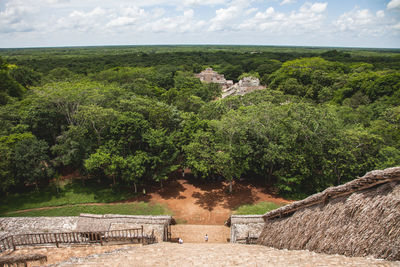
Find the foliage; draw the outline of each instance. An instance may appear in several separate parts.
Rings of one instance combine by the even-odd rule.
[[[172,215],[172,212],[166,207],[160,204],[154,204],[142,202],[134,202],[136,203],[118,204],[90,205],[78,205],[38,210],[29,211],[21,212],[7,213],[6,216],[9,217],[23,217],[58,216],[78,216],[82,213],[97,214],[112,214],[135,215]]]
[[[53,181],[49,185],[42,187],[40,191],[35,190],[31,191],[26,188],[23,190],[17,190],[20,192],[11,193],[7,196],[3,196],[0,201],[0,214],[19,210],[69,205],[85,203],[108,203],[125,200],[132,197],[133,195],[121,185],[118,185],[111,187],[103,181],[98,179],[88,179],[84,180],[80,179],[75,179],[71,181],[61,181],[57,182]]]
[[[270,211],[278,208],[282,206],[272,202],[267,202],[263,201],[255,204],[247,204],[239,206],[234,212],[235,215],[262,215]]]
[[[14,171],[21,171],[16,168],[15,163],[19,163],[15,159],[15,150],[16,146],[20,143],[27,143],[23,140],[32,140],[36,138],[30,133],[21,133],[23,134],[15,133],[17,134],[12,134],[0,137],[0,186],[2,191],[4,192],[8,191],[9,188],[14,185],[18,185],[20,181],[24,184],[25,180],[19,181],[18,178],[14,175]]]
[[[218,177],[231,182],[236,179],[257,179],[279,190],[281,194],[302,195],[320,191],[328,186],[342,183],[361,175],[372,169],[400,165],[400,133],[399,129],[400,77],[399,50],[392,50],[226,46],[139,46],[134,47],[59,48],[39,49],[2,49],[0,53],[7,61],[0,57],[0,189],[3,193],[22,192],[36,186],[42,192],[57,174],[67,169],[79,170],[86,178],[96,177],[105,188],[111,183],[114,188],[120,186],[135,192],[141,187],[167,179],[172,172],[188,166],[197,178]],[[193,75],[208,65],[234,81],[248,75],[256,76],[268,87],[242,96],[232,96],[222,99],[220,85],[203,83]],[[47,199],[55,194],[44,192]],[[82,191],[91,186],[82,185]],[[65,204],[66,200],[53,202]]]
[[[15,170],[14,171],[15,176],[21,183],[25,183],[29,184],[31,183],[35,184],[37,188],[40,183],[47,183],[52,177],[54,173],[51,165],[49,161],[48,152],[49,148],[47,143],[43,140],[37,140],[35,137],[30,139],[24,139],[17,143],[14,149],[14,156],[13,158]]]
[[[238,78],[238,80],[240,80],[246,77],[254,77],[260,79],[260,77],[259,73],[255,72],[256,71],[252,71],[247,73],[242,73]]]
[[[32,86],[34,86],[40,84],[41,80],[41,74],[27,67],[23,66],[19,66],[10,70],[10,76],[20,84],[26,88]]]
[[[12,97],[21,98],[25,91],[23,87],[9,75],[9,71],[7,70],[0,70],[0,105],[3,105],[9,102],[9,98]]]

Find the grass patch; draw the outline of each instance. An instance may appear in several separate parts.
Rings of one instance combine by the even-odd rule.
[[[175,220],[177,224],[187,224],[187,220],[185,219],[178,218]]]
[[[249,204],[243,205],[237,208],[234,212],[234,214],[239,215],[260,215],[265,214],[265,213],[283,206],[278,204],[270,202],[260,202],[256,204]]]
[[[79,204],[86,203],[107,203],[125,200],[133,196],[131,192],[126,188],[110,187],[93,179],[94,180],[86,180],[84,186],[81,180],[75,180],[63,185],[58,191],[54,184],[45,188],[41,188],[40,191],[34,191],[23,193],[10,194],[7,196],[2,196],[0,200],[0,214],[19,210],[37,208]]]
[[[136,215],[172,215],[172,212],[166,207],[164,205],[141,202],[137,202],[133,203],[110,204],[98,205],[76,205],[70,206],[56,207],[48,209],[27,211],[25,212],[15,212],[4,215],[1,216],[16,217],[29,217],[52,216],[79,216],[80,213],[103,214],[113,214]]]

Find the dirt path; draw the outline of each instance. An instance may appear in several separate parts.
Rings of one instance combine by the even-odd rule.
[[[291,202],[284,199],[275,197],[267,193],[264,188],[258,187],[245,183],[235,184],[233,188],[234,192],[228,195],[228,184],[224,182],[208,182],[195,183],[182,179],[177,179],[169,182],[162,190],[158,190],[149,194],[149,201],[157,203],[162,203],[168,206],[174,213],[174,218],[180,222],[184,222],[190,224],[203,224],[220,225],[224,223],[232,212],[232,210],[243,204],[252,204],[264,201],[273,202],[279,204],[286,204]]]
[[[180,224],[177,225],[172,225],[171,228],[172,238],[181,238],[184,243],[204,243],[205,241],[204,237],[206,233],[208,235],[208,239],[207,243],[227,243],[230,236],[230,228],[222,225],[198,225]]]
[[[247,183],[236,183],[233,188],[234,192],[228,195],[228,184],[224,182],[209,182],[203,181],[193,182],[183,179],[169,181],[164,185],[163,189],[154,188],[144,196],[120,202],[108,203],[91,203],[62,206],[91,205],[109,205],[139,201],[164,204],[172,211],[176,220],[180,223],[207,225],[222,225],[236,207],[245,204],[252,204],[264,201],[273,202],[279,204],[286,204],[291,202],[267,193],[264,188],[255,186]],[[56,208],[60,207],[44,207],[40,208],[28,209],[11,212],[15,213],[36,210],[43,210]]]

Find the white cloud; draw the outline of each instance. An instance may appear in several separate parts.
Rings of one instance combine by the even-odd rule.
[[[387,5],[387,9],[400,9],[400,0],[391,0]]]
[[[63,4],[68,3],[71,1],[69,0],[44,0],[45,3],[48,4],[52,5],[57,4]],[[40,2],[39,0],[38,2]]]
[[[235,27],[234,21],[239,19],[244,14],[243,10],[250,5],[251,1],[239,0],[235,1],[234,1],[226,8],[221,8],[216,10],[215,13],[216,13],[215,17],[211,19],[209,28],[207,29],[210,31],[218,31],[230,29],[234,29]]]
[[[24,2],[18,1],[11,1],[7,3],[6,2],[4,11],[0,11],[0,32],[6,33],[13,32],[22,32],[33,31],[34,29],[33,25],[30,24],[27,20],[28,16],[38,11],[37,9],[31,6],[22,4]]]
[[[326,3],[313,3],[315,4],[308,3],[304,4],[300,9],[301,13],[302,12],[309,13],[307,12],[316,13],[321,13],[325,11],[327,7],[328,3],[324,2]]]
[[[239,16],[241,12],[241,8],[237,6],[232,6],[227,8],[223,8],[216,10],[216,16],[211,20],[211,24],[209,28],[210,31],[215,31],[222,30],[226,27],[228,22]]]
[[[135,25],[138,20],[138,18],[130,17],[119,17],[117,18],[112,20],[106,24],[106,27],[116,27]]]
[[[55,25],[49,30],[54,32],[59,31],[75,31],[98,34],[104,33],[116,35],[120,34],[147,33],[145,34],[165,32],[176,33],[193,32],[198,31],[202,28],[206,28],[204,20],[196,20],[194,10],[190,9],[185,9],[177,15],[168,15],[165,9],[161,8],[146,9],[130,5],[122,5],[109,8],[98,7],[92,10],[86,12],[81,10],[74,10],[67,15],[57,19]]]
[[[328,0],[146,0],[115,0],[111,1],[89,0],[0,0],[0,47],[13,46],[13,40],[18,40],[20,46],[57,44],[56,45],[82,44],[153,43],[179,42],[206,43],[235,43],[312,45],[316,44],[331,45],[367,45],[368,41],[373,45],[398,47],[400,32],[400,26],[398,14],[400,10],[400,0],[392,0],[380,1],[379,5],[365,1],[358,7],[341,15],[334,15],[335,7],[328,6]]]
[[[100,29],[100,25],[104,24],[105,15],[107,14],[106,10],[100,7],[95,7],[91,12],[86,12],[75,10],[68,15],[67,17],[63,17],[57,20],[57,24],[56,25],[55,30],[67,30],[71,29],[86,32],[98,29]]]
[[[205,27],[206,22],[202,21],[197,21],[194,17],[194,11],[191,9],[187,9],[181,15],[173,17],[163,17],[156,20],[151,20],[141,27],[137,29],[142,32],[151,32],[155,33],[164,32],[179,33],[196,32]]]
[[[298,1],[296,0],[284,0],[279,4],[282,5],[283,5],[295,3]]]
[[[106,27],[116,27],[131,26],[136,24],[142,19],[144,19],[149,16],[145,11],[146,10],[136,7],[123,7],[122,10],[121,15],[113,15],[118,17],[113,19],[106,24]]]
[[[357,34],[359,36],[382,36],[388,33],[389,30],[394,27],[394,21],[390,19],[387,19],[383,10],[377,11],[375,15],[368,9],[355,9],[341,15],[333,24],[339,31]]]
[[[204,6],[213,6],[225,4],[228,1],[224,0],[183,0],[182,3],[187,6],[203,5]]]
[[[298,11],[294,11],[287,13],[278,12],[272,7],[267,8],[264,12],[257,12],[254,17],[243,21],[239,26],[240,29],[245,30],[266,31],[277,34],[286,34],[291,33],[296,34],[300,34],[322,28],[323,21],[325,17],[324,13],[327,7],[327,3],[304,3]]]
[[[247,15],[249,15],[253,13],[258,11],[258,8],[251,8],[245,11],[246,16]]]
[[[379,18],[384,18],[385,16],[385,14],[383,10],[379,10],[376,12],[376,16]]]

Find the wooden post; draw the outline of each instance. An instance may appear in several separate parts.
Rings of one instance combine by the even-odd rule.
[[[4,239],[4,251],[8,250],[6,249],[11,249],[11,244],[10,246],[9,239],[11,238],[7,237],[8,238]]]
[[[14,236],[11,236],[11,240],[14,252],[16,250],[16,246],[14,242]]]
[[[57,235],[58,234],[54,233],[54,236],[57,248],[59,248],[59,244],[57,239]]]
[[[12,249],[13,248],[13,244],[11,236],[7,242],[11,242],[7,244],[9,244],[9,249]]]
[[[144,244],[144,240],[143,229],[143,224],[141,227],[141,234],[142,242],[142,246]]]

